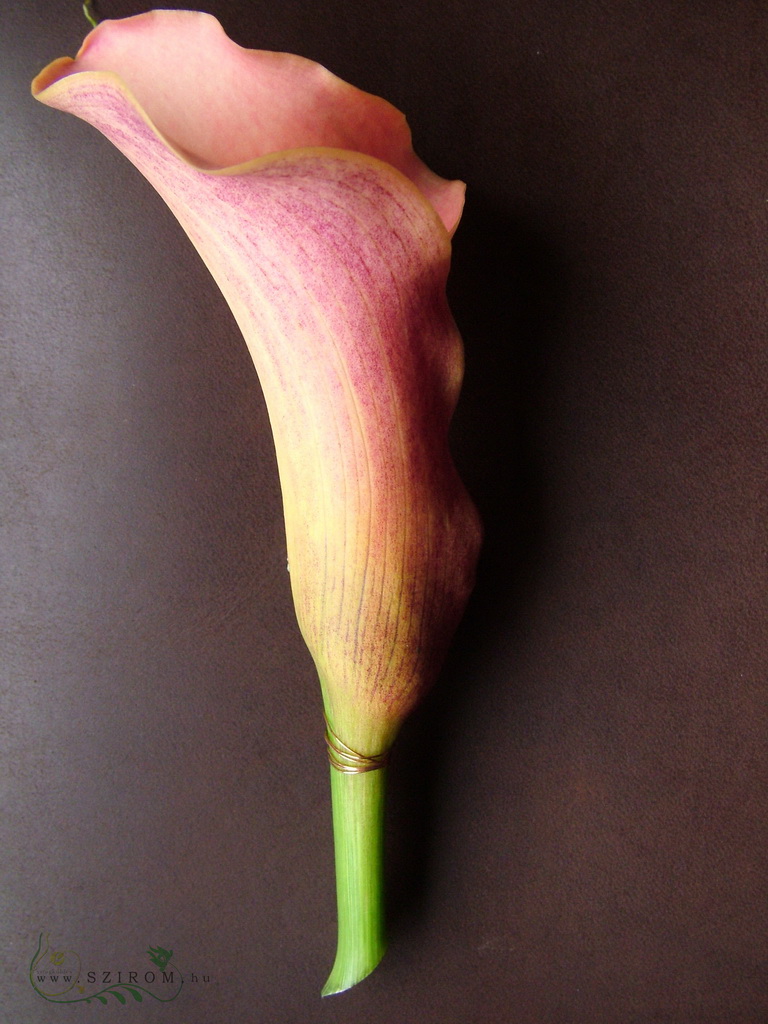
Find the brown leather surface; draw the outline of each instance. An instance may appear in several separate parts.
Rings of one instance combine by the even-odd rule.
[[[0,994],[3,1021],[49,1024],[79,1011],[129,1021],[222,1022],[364,1024],[757,1024],[768,1019],[766,915],[766,707],[768,520],[768,15],[760,2],[552,2],[255,4],[222,0],[205,5],[242,44],[301,52],[406,110],[421,156],[440,173],[468,181],[467,215],[457,235],[450,297],[468,349],[466,385],[454,426],[455,453],[485,519],[487,538],[477,591],[440,684],[402,733],[389,778],[390,952],[374,975],[349,994],[319,1001],[335,942],[330,814],[318,684],[292,617],[272,442],[257,380],[225,305],[169,213],[137,173],[92,128],[31,101],[28,82],[51,58],[75,51],[86,28],[76,2],[4,5],[0,35],[2,87],[1,595],[2,755]],[[108,970],[161,943],[200,979],[170,1004],[62,1009],[33,992],[27,974],[39,933]],[[102,0],[102,14],[122,17],[144,7]]]

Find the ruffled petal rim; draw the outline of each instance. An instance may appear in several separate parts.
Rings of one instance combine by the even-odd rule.
[[[192,11],[153,11],[130,18],[103,22],[87,36],[75,59],[59,58],[42,71],[32,83],[33,95],[46,103],[60,80],[75,74],[110,74],[119,79],[136,107],[168,146],[198,169],[230,174],[269,154],[293,150],[325,148],[358,152],[392,165],[413,182],[437,212],[450,235],[460,220],[465,192],[463,182],[446,180],[433,173],[413,151],[410,131],[403,114],[386,101],[346,83],[319,64],[297,55],[244,48],[229,39],[213,15]]]

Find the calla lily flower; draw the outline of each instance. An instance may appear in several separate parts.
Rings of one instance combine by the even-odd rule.
[[[56,60],[35,79],[32,93],[45,104],[74,114],[93,124],[131,160],[167,202],[215,278],[245,337],[261,382],[273,431],[283,499],[290,578],[299,627],[314,659],[321,682],[331,763],[339,922],[337,958],[323,994],[345,990],[373,970],[384,950],[381,898],[381,836],[385,757],[403,720],[435,679],[472,587],[480,537],[479,520],[448,453],[447,435],[463,372],[463,348],[445,297],[452,234],[462,213],[464,186],[434,175],[415,155],[405,118],[387,102],[344,83],[322,67],[299,56],[243,49],[227,38],[216,19],[198,12],[159,11],[100,25],[88,36],[76,58]]]

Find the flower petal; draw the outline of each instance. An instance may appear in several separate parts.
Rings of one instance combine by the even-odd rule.
[[[173,63],[163,30],[158,49],[149,46],[141,76],[134,67],[129,88],[112,69],[78,71],[81,60],[92,61],[124,23],[144,37],[153,23],[138,18],[101,27],[89,37],[77,62],[56,62],[34,84],[39,100],[89,120],[120,148],[163,196],[207,264],[240,324],[261,380],[273,427],[284,505],[291,582],[298,620],[322,681],[327,713],[336,735],[361,754],[376,755],[389,746],[401,722],[435,676],[472,586],[479,539],[478,518],[451,461],[446,438],[463,371],[462,344],[446,302],[445,284],[450,258],[449,235],[424,193],[389,162],[348,149],[299,147],[298,135],[278,152],[261,156],[244,166],[212,172],[179,155],[192,141],[162,84],[158,101],[142,76]],[[177,26],[175,46],[186,53],[190,47],[178,36],[182,23],[210,33],[210,19],[185,19]],[[144,93],[163,125],[160,130],[135,98]],[[331,85],[347,103],[351,87]],[[254,57],[237,49],[249,68]],[[193,84],[184,81],[182,105]]]

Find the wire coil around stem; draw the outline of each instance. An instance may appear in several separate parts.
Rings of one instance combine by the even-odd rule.
[[[333,731],[326,717],[326,731],[325,736],[330,764],[335,769],[343,774],[359,774],[385,768],[389,759],[389,751],[376,755],[370,756],[361,754],[343,742]]]

